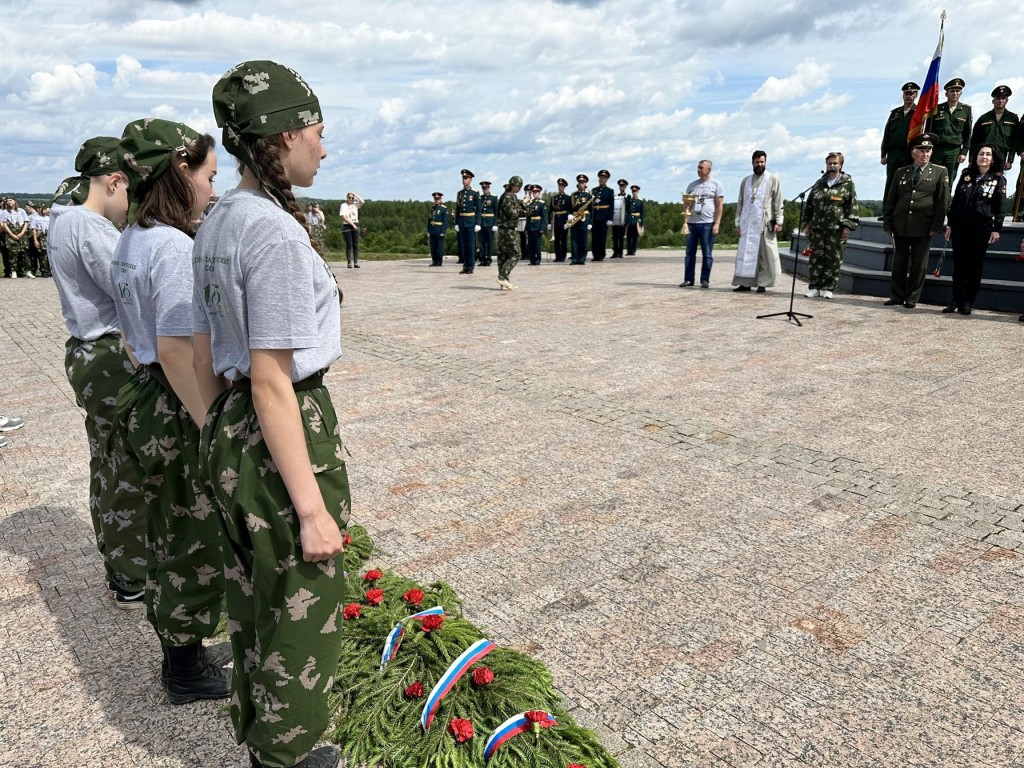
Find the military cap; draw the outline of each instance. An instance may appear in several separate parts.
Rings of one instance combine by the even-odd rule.
[[[435,192],[431,194],[434,199],[435,199],[443,197],[443,193],[441,192]]]
[[[533,186],[535,191],[539,193],[543,190],[543,187],[539,184],[534,184]]]
[[[1012,90],[1008,86],[1004,85],[998,85],[991,93],[992,98],[1009,98],[1012,94]]]
[[[920,91],[920,86],[916,83],[912,81],[907,81],[909,82],[903,84],[900,91],[905,92],[909,91],[918,92]]]
[[[911,149],[924,148],[934,148],[938,140],[936,134],[927,133],[922,133],[911,141]]]
[[[597,173],[598,177],[610,178],[610,173],[608,170],[602,169]]]
[[[523,187],[523,180],[521,176],[513,175],[509,180],[507,187]]]
[[[481,181],[480,184],[481,187],[488,187],[492,184],[491,183],[490,181]]]
[[[634,184],[630,187],[631,191],[638,191],[641,189],[639,185]]]
[[[628,181],[626,179],[622,179],[620,178],[617,183],[619,185],[624,186],[628,185]]]
[[[576,183],[581,183],[579,182],[585,183],[589,182],[589,177],[581,173],[576,176]]]
[[[567,180],[563,178],[558,178],[556,182],[558,185],[562,185],[564,186],[568,184]]]
[[[953,78],[944,85],[944,90],[955,88],[963,89],[965,86],[965,81],[961,78]]]
[[[473,178],[474,174],[469,170],[464,168],[460,171],[460,175],[463,177],[467,177]]]

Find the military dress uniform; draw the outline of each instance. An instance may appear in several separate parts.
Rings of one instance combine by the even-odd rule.
[[[552,196],[550,202],[550,227],[552,231],[553,239],[554,262],[565,262],[567,253],[567,232],[565,228],[565,224],[571,211],[571,197],[563,191],[560,191]],[[568,181],[561,178],[557,182],[564,188]]]
[[[627,255],[635,255],[637,249],[640,231],[644,224],[645,218],[645,204],[643,200],[638,197],[630,197],[626,199],[627,211],[626,248]],[[635,185],[630,189],[638,192],[640,188]]]
[[[446,206],[440,202],[441,193],[434,193],[435,202],[428,216],[427,228],[431,255],[431,266],[442,266],[444,253],[444,242],[449,220],[449,212]]]
[[[498,197],[489,193],[481,193],[480,200],[480,223],[481,229],[479,233],[477,262],[483,266],[491,266],[494,253],[494,235],[496,231],[497,219]],[[489,182],[483,182],[480,186],[489,188]]]
[[[570,228],[571,242],[571,263],[581,265],[586,263],[587,247],[587,234],[588,228],[591,224],[591,210],[587,206],[592,205],[593,195],[584,189],[575,192],[571,195],[570,202],[574,218],[579,217]],[[576,180],[585,184],[588,179],[583,175],[579,175]]]
[[[606,257],[607,237],[609,227],[612,223],[614,212],[614,190],[602,184],[595,187],[591,190],[594,200],[591,206],[591,223],[592,227],[591,240],[592,260],[601,262]],[[606,170],[599,171],[599,176],[606,179],[610,176]]]
[[[945,167],[951,180],[956,179],[960,162],[958,157],[968,155],[971,144],[971,136],[973,123],[971,106],[961,102],[951,108],[948,100],[939,104],[931,123],[932,132],[937,136],[937,143],[932,156],[932,161]],[[953,87],[962,89],[965,85],[963,80],[956,78],[947,83],[944,87],[947,90]]]
[[[531,202],[527,209],[527,219],[526,226],[527,242],[526,257],[531,265],[540,265],[542,258],[542,235],[547,226],[548,220],[547,207],[542,199],[537,198]],[[540,187],[535,185],[535,191],[540,193]]]
[[[883,195],[883,201],[887,196],[894,177],[899,169],[914,162],[908,144],[908,135],[916,104],[906,111],[902,105],[895,108],[890,112],[885,125],[881,145],[881,157],[886,159],[886,180]],[[906,92],[910,90],[919,91],[919,87],[916,83],[908,82],[902,86],[901,91]]]
[[[920,168],[913,163],[898,170],[884,204],[883,225],[886,232],[893,235],[894,243],[890,298],[887,305],[901,304],[912,309],[918,301],[924,284],[932,234],[942,230],[949,194],[948,175],[944,167],[930,162]],[[915,146],[932,146],[935,138],[928,133],[915,138]]]
[[[481,193],[469,187],[463,187],[457,194],[456,199],[455,220],[460,258],[463,268],[461,273],[470,274],[475,270],[476,234],[481,224]],[[472,178],[473,174],[464,168],[462,172],[463,178],[468,174]]]

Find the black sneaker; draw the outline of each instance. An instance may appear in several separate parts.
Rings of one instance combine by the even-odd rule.
[[[115,582],[111,581],[107,583],[107,588],[113,597],[116,605],[121,609],[130,610],[144,607],[145,589],[138,591],[125,589]]]

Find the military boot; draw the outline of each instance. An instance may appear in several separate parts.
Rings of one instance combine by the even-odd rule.
[[[165,647],[166,673],[161,675],[162,682],[167,692],[171,703],[177,705],[205,699],[219,699],[228,698],[231,694],[231,672],[213,664],[208,660],[201,643],[197,642],[189,645]]]

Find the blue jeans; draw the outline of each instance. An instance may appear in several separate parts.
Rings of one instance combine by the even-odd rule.
[[[713,260],[712,251],[714,242],[713,227],[713,223],[689,223],[689,233],[687,241],[684,268],[684,282],[694,283],[696,253],[698,241],[700,245],[702,256],[702,264],[700,278],[701,284],[709,282]]]

